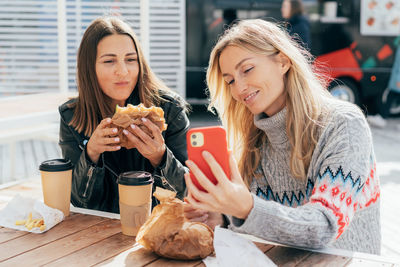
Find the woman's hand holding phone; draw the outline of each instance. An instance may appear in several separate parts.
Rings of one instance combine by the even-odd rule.
[[[223,169],[209,152],[203,150],[202,155],[207,163],[217,181],[217,185],[211,182],[198,166],[191,160],[186,161],[186,164],[189,168],[191,173],[196,177],[197,181],[206,191],[206,192],[198,188],[192,181],[190,174],[185,174],[185,179],[188,190],[188,194],[186,200],[193,208],[232,215],[238,218],[243,219],[247,218],[253,206],[253,199],[251,194],[243,181],[238,169],[237,164],[232,154],[229,155],[230,181],[228,178]]]
[[[210,180],[216,185],[217,181],[213,173],[207,163],[202,156],[202,152],[205,151],[212,153],[215,159],[219,164],[228,178],[230,177],[229,162],[229,157],[226,133],[225,129],[219,126],[212,126],[208,127],[202,127],[190,129],[187,133],[187,148],[188,156],[189,160],[193,161],[202,171],[205,175]],[[198,182],[193,174],[191,174],[191,178],[193,182],[200,190],[205,191],[205,190]]]

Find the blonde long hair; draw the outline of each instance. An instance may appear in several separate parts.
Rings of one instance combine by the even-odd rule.
[[[211,101],[209,108],[215,107],[228,133],[228,140],[238,161],[240,172],[248,186],[253,177],[257,177],[256,170],[260,162],[262,144],[268,142],[266,134],[254,125],[253,115],[244,104],[233,99],[228,85],[223,79],[219,64],[219,59],[222,52],[227,46],[235,46],[243,48],[253,53],[264,55],[272,55],[280,52],[287,56],[290,61],[291,65],[284,78],[287,114],[286,123],[286,130],[291,147],[290,168],[293,176],[300,179],[305,179],[314,149],[318,140],[320,124],[319,119],[324,110],[321,101],[323,97],[330,97],[321,79],[313,72],[310,54],[291,39],[287,32],[272,22],[257,19],[253,20],[244,20],[225,31],[212,51],[207,72],[207,83]]]

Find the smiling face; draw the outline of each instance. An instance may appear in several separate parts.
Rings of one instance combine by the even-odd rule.
[[[128,35],[118,34],[113,34],[105,37],[98,43],[96,59],[96,73],[97,79],[102,90],[106,95],[112,99],[112,104],[117,105],[124,106],[126,99],[130,96],[136,85],[138,78],[139,72],[138,55],[133,40]]]
[[[222,52],[220,56],[219,63],[220,68],[225,81],[229,86],[232,97],[237,101],[242,103],[254,114],[258,114],[263,112],[269,116],[271,116],[282,110],[285,105],[285,100],[284,77],[290,66],[290,62],[287,57],[280,53],[268,56],[257,54],[236,46],[227,46]]]

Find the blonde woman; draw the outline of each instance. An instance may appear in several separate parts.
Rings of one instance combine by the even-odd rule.
[[[147,171],[153,174],[155,185],[176,191],[179,198],[183,196],[185,190],[184,175],[186,168],[183,164],[187,157],[185,136],[189,126],[185,101],[170,89],[153,73],[144,57],[138,40],[131,27],[120,18],[106,16],[94,20],[85,31],[79,49],[77,59],[77,71],[78,97],[63,104],[59,109],[61,117],[59,142],[63,157],[71,160],[73,165],[71,202],[74,206],[118,213],[119,209],[118,187],[116,180],[120,173],[130,171]],[[123,106],[130,104],[137,105],[141,103],[148,106],[158,106],[162,108],[168,128],[163,133],[149,119],[143,122],[151,130],[151,136],[132,123],[132,132],[123,130],[133,149],[121,148],[119,139],[116,135],[117,129],[111,126],[111,117],[115,111],[116,105]]]
[[[375,171],[375,160],[370,130],[361,110],[352,104],[333,99],[327,92],[313,71],[309,61],[309,54],[289,37],[287,33],[275,24],[261,20],[246,20],[239,23],[226,31],[211,53],[207,77],[212,106],[216,108],[228,133],[230,145],[233,150],[230,160],[231,176],[229,180],[211,154],[204,150],[203,155],[218,180],[218,185],[212,184],[192,161],[186,161],[187,165],[207,192],[200,191],[193,184],[189,175],[184,175],[188,189],[186,215],[190,219],[210,223],[222,223],[222,217],[214,214],[225,214],[225,224],[234,231],[250,234],[272,241],[309,248],[331,247],[380,254],[379,181]]]

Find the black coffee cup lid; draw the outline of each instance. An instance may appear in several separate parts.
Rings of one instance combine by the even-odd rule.
[[[152,175],[148,172],[142,171],[131,171],[129,172],[125,172],[120,174],[118,178],[118,184],[127,185],[145,185],[153,183],[154,179],[153,181]]]
[[[70,160],[60,159],[54,159],[50,160],[47,160],[41,163],[39,167],[39,170],[42,171],[54,172],[70,170],[74,167],[73,166]]]

